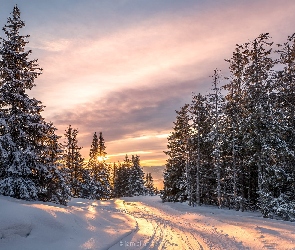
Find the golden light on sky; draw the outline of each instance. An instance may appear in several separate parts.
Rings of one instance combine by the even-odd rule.
[[[100,162],[102,162],[107,159],[107,157],[99,156],[98,155],[97,160]]]

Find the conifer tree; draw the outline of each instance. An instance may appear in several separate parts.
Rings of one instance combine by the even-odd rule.
[[[140,161],[139,156],[135,155],[137,156],[132,155],[132,159],[131,160],[132,164],[130,168],[129,181],[129,185],[130,195],[133,196],[143,195],[145,190],[144,183],[144,173],[140,165]]]
[[[295,171],[294,167],[295,161],[295,103],[294,99],[295,91],[295,34],[289,36],[287,40],[283,45],[279,44],[276,53],[278,53],[280,57],[278,60],[283,69],[277,72],[275,80],[275,88],[276,98],[272,100],[275,104],[274,106],[278,130],[277,131],[280,135],[280,137],[283,142],[280,143],[284,150],[279,150],[279,159],[281,167],[280,171],[276,171],[273,180],[275,187],[273,191],[272,210],[274,216],[278,216],[286,220],[295,220],[295,214],[294,210],[295,202]]]
[[[272,113],[272,103],[271,99],[273,91],[273,82],[271,76],[272,75],[271,71],[274,65],[274,61],[271,57],[272,49],[269,34],[262,34],[252,42],[247,44],[247,48],[244,53],[248,60],[245,70],[244,78],[245,84],[245,100],[247,120],[246,122],[247,132],[244,141],[248,146],[247,150],[248,152],[247,159],[248,169],[252,170],[253,174],[249,173],[255,178],[257,174],[257,186],[256,190],[252,191],[253,197],[257,191],[258,197],[257,196],[259,206],[264,216],[268,216],[269,205],[272,199],[267,177],[270,172],[275,171],[276,153],[279,138],[275,134],[276,126],[275,121],[275,117]],[[255,204],[256,200],[251,200]]]
[[[190,119],[189,114],[189,105],[187,104],[180,109],[180,111],[176,111],[177,115],[173,130],[174,130],[168,138],[168,146],[167,144],[168,151],[164,152],[168,157],[164,172],[164,189],[162,197],[163,201],[185,201],[190,193],[190,181],[191,177],[190,172],[190,167],[188,164],[188,153],[190,138],[191,137],[190,132],[191,128],[189,123]]]
[[[43,201],[50,201],[61,204],[66,205],[66,203],[70,198],[70,190],[67,185],[66,179],[67,177],[65,171],[63,171],[64,167],[62,163],[62,152],[63,154],[62,145],[57,141],[61,138],[55,134],[56,128],[51,124],[51,128],[48,130],[47,139],[42,142],[47,149],[43,151],[42,158],[43,163],[47,166],[46,171],[43,172],[39,178],[39,182],[41,186],[40,190],[39,199]]]
[[[129,186],[130,180],[129,182],[130,176],[131,162],[127,155],[126,155],[124,160],[123,163],[118,163],[116,169],[114,185],[114,197],[129,197],[133,195],[131,195],[130,184]]]
[[[114,190],[115,184],[116,174],[118,166],[115,162],[111,165],[110,163],[109,166],[108,170],[109,176],[109,182],[111,190],[111,193],[114,198]]]
[[[104,159],[106,155],[107,154],[105,150],[106,150],[105,141],[102,135],[102,132],[100,132],[99,139],[98,144],[99,142],[98,150],[99,148],[99,157]]]
[[[28,35],[24,36],[20,34],[20,29],[24,27],[25,23],[20,19],[20,12],[19,7],[15,6],[12,13],[3,29],[6,36],[2,41],[0,52],[2,58],[0,64],[1,69],[0,104],[0,116],[1,120],[0,125],[0,147],[1,167],[0,192],[1,194],[23,199],[32,200],[38,199],[66,204],[67,198],[67,192],[63,177],[57,168],[57,154],[52,152],[59,149],[56,140],[55,129],[51,123],[46,123],[41,114],[44,108],[41,102],[28,96],[27,91],[31,89],[35,86],[34,81],[41,73],[42,69],[38,67],[37,60],[28,60],[32,50],[25,51]],[[51,151],[51,155],[46,154]]]
[[[229,61],[230,76],[229,81],[223,88],[228,91],[225,106],[217,84],[220,78],[219,73],[215,70],[213,77],[213,91],[207,99],[199,95],[193,97],[193,101],[190,107],[190,119],[185,105],[177,114],[174,130],[168,138],[168,158],[164,175],[164,190],[162,196],[163,201],[178,201],[190,199],[198,204],[217,204],[223,206],[234,207],[238,210],[247,210],[260,209],[264,217],[274,217],[294,221],[295,217],[294,207],[295,203],[295,172],[294,168],[295,160],[295,118],[295,87],[294,83],[295,75],[295,35],[288,37],[288,41],[282,45],[278,44],[279,59],[273,60],[272,44],[268,33],[259,35],[254,41],[241,45],[237,45],[232,57]],[[280,69],[275,72],[274,68]]]
[[[124,171],[120,162],[117,163],[119,164],[114,164],[115,168],[114,169],[114,176],[113,193],[113,197],[119,198],[120,197],[124,196],[123,193],[123,192],[125,189],[124,183],[125,184],[126,184],[126,180],[124,175]]]
[[[243,143],[244,127],[247,117],[245,114],[244,97],[245,92],[243,88],[244,86],[244,68],[248,61],[242,51],[245,51],[244,45],[237,45],[231,59],[225,61],[229,62],[230,77],[226,79],[230,82],[222,87],[229,92],[225,97],[226,101],[225,110],[225,117],[226,129],[224,132],[227,139],[227,149],[226,147],[227,160],[226,164],[230,166],[229,171],[229,175],[231,178],[231,187],[228,191],[230,198],[230,205],[236,208],[235,209],[244,211],[247,191],[246,185],[248,176],[247,172],[244,167],[245,144]]]
[[[72,197],[81,197],[85,194],[84,185],[84,159],[80,153],[81,147],[78,146],[78,139],[77,141],[78,130],[72,128],[70,124],[64,135],[66,140],[64,144],[64,151],[63,158],[65,169],[66,174],[67,172],[67,181],[70,188]]]
[[[156,194],[156,190],[154,186],[153,178],[151,173],[147,173],[145,177],[145,183],[146,193],[149,195],[154,195]]]
[[[210,118],[208,110],[207,99],[199,93],[198,95],[194,95],[192,99],[192,103],[190,107],[193,134],[192,136],[193,140],[192,151],[192,163],[194,170],[194,175],[195,182],[192,182],[194,189],[195,196],[194,201],[199,207],[204,201],[205,196],[211,196],[206,192],[212,184],[210,178],[213,172],[211,166],[210,153],[212,148],[212,144],[208,139],[208,135],[210,131]]]
[[[93,198],[98,199],[109,199],[111,195],[111,189],[109,181],[108,168],[108,167],[105,161],[106,152],[105,151],[106,148],[104,143],[104,139],[101,131],[98,139],[97,135],[95,131],[92,143],[89,156],[90,156],[88,164],[88,169],[90,170],[92,181],[92,187],[93,189],[92,194]]]
[[[222,147],[223,139],[222,128],[223,108],[223,104],[224,100],[219,87],[220,81],[220,70],[215,69],[212,77],[213,79],[213,86],[212,93],[209,94],[209,99],[211,124],[212,128],[211,130],[210,139],[213,143],[212,153],[213,159],[213,164],[216,176],[216,189],[218,206],[221,207],[222,205],[222,189],[221,185],[222,173]]]
[[[132,163],[131,158],[130,160],[127,154],[126,154],[125,158],[121,166],[121,172],[122,170],[121,177],[122,175],[121,181],[125,182],[123,185],[124,188],[123,191],[124,196],[128,197],[132,197],[132,191],[131,178],[130,178],[132,175],[131,171]]]

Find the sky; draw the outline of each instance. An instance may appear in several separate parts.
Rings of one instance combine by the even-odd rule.
[[[0,0],[0,26],[4,26],[16,3],[20,9],[22,19],[26,24],[20,34],[30,34],[29,42],[26,48],[32,50],[32,59],[38,59],[38,63],[43,69],[43,74],[36,79],[36,86],[30,91],[29,95],[41,101],[46,107],[43,115],[47,121],[51,121],[58,129],[57,134],[62,136],[69,124],[79,130],[78,139],[83,155],[87,160],[94,132],[103,132],[109,162],[122,161],[125,155],[140,155],[142,166],[159,166],[165,164],[166,156],[163,152],[167,146],[167,137],[172,130],[176,115],[175,111],[185,104],[191,102],[192,92],[206,94],[211,88],[211,76],[215,68],[221,69],[224,75],[228,74],[226,59],[230,59],[236,45],[255,39],[259,34],[269,32],[275,43],[282,43],[295,32],[295,2],[291,0],[181,0],[65,0],[15,0]]]

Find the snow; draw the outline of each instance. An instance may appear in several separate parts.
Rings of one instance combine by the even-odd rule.
[[[72,249],[106,249],[112,245],[126,234],[130,233],[135,228],[135,220],[129,215],[120,210],[123,208],[123,200],[97,201],[74,198],[68,205],[68,207],[60,206],[52,203],[34,202],[28,202],[7,197],[0,196],[0,249],[11,250],[21,250]]]
[[[242,212],[231,210],[219,209],[215,207],[204,206],[198,207],[190,207],[185,203],[162,203],[158,196],[144,196],[103,201],[97,201],[81,199],[73,199],[67,207],[50,203],[24,201],[0,195],[0,249],[11,250],[28,249],[32,250],[61,249],[108,249],[112,250],[125,249],[263,249],[295,249],[295,223],[262,218],[260,213],[254,212]]]

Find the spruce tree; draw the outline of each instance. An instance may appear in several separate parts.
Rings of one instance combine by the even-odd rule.
[[[226,79],[230,81],[222,87],[229,92],[225,95],[226,102],[225,109],[225,117],[226,128],[224,132],[227,143],[226,153],[227,157],[227,162],[225,163],[229,166],[229,175],[231,179],[231,187],[228,191],[230,198],[230,206],[233,206],[237,210],[241,209],[244,212],[247,190],[247,180],[249,176],[244,167],[245,145],[243,142],[243,138],[245,131],[245,126],[247,117],[246,115],[244,101],[244,68],[248,61],[247,57],[244,55],[243,51],[245,50],[244,45],[237,45],[231,59],[225,61],[229,62],[230,77]]]
[[[194,171],[193,176],[195,181],[191,184],[194,188],[194,201],[198,206],[205,202],[206,197],[209,197],[213,195],[207,193],[207,192],[212,184],[210,179],[213,175],[213,170],[210,158],[211,158],[210,154],[212,150],[212,143],[208,140],[208,136],[210,131],[210,119],[207,102],[207,98],[199,93],[198,95],[194,95],[192,99],[192,103],[190,106],[190,110],[192,125],[193,134],[192,137],[193,142],[192,149],[192,164]]]
[[[114,161],[113,165],[110,165],[109,172],[109,176],[110,184],[113,192],[114,189],[116,176],[116,174],[118,166]]]
[[[132,154],[132,158],[131,160],[132,164],[130,168],[129,181],[129,185],[130,195],[133,196],[143,195],[145,190],[144,183],[144,173],[141,166],[140,165],[140,161],[139,156],[133,156]]]
[[[283,143],[280,143],[284,150],[279,150],[279,157],[281,169],[275,173],[273,180],[275,188],[273,196],[274,196],[272,203],[274,216],[278,216],[286,220],[295,220],[295,214],[294,210],[295,202],[295,172],[294,168],[295,160],[295,102],[294,98],[295,92],[295,34],[288,37],[287,41],[283,44],[278,44],[278,50],[275,52],[279,54],[278,62],[283,69],[277,72],[275,80],[275,86],[276,98],[273,100],[274,104],[277,126],[280,130],[277,130]]]
[[[57,154],[53,151],[58,149],[57,139],[55,135],[55,129],[51,123],[46,123],[41,114],[44,108],[41,102],[28,96],[27,91],[31,89],[35,86],[34,81],[41,73],[42,69],[38,67],[37,60],[28,60],[32,50],[25,51],[28,35],[24,36],[20,34],[20,29],[24,27],[25,23],[20,19],[20,12],[19,7],[15,6],[12,13],[3,29],[6,37],[2,39],[0,54],[2,58],[0,64],[1,69],[0,106],[1,129],[0,144],[1,170],[0,189],[1,194],[23,199],[52,201],[65,204],[67,200],[67,192],[63,177],[58,169],[57,158]],[[51,151],[51,155],[47,154]]]
[[[65,172],[67,173],[67,182],[69,187],[71,191],[71,197],[79,198],[85,195],[85,190],[84,184],[85,186],[84,179],[85,179],[84,172],[84,159],[80,153],[81,147],[78,146],[78,139],[77,141],[78,130],[72,128],[70,124],[64,134],[65,138],[64,147],[63,160],[65,168]]]
[[[223,138],[222,130],[223,106],[224,100],[219,86],[220,82],[220,70],[215,69],[212,77],[213,79],[213,86],[212,93],[209,94],[209,102],[210,108],[209,113],[211,120],[211,126],[210,140],[212,140],[213,148],[212,147],[213,164],[216,176],[216,186],[217,202],[219,207],[223,206],[222,205],[222,196],[223,196],[222,192],[221,179],[223,178],[222,173],[222,150]]]
[[[42,192],[40,192],[39,199],[45,201],[50,201],[61,204],[65,205],[70,198],[70,189],[68,188],[66,180],[67,176],[65,172],[63,171],[64,167],[62,163],[62,152],[63,154],[62,145],[57,141],[61,138],[55,134],[56,128],[50,123],[51,127],[48,131],[47,138],[41,143],[47,148],[43,151],[42,158],[43,164],[47,165],[46,169],[39,178],[39,184],[40,182]]]
[[[131,195],[130,184],[130,180],[129,182],[130,176],[131,162],[127,154],[122,164],[120,162],[117,164],[115,176],[114,181],[114,197],[129,197],[133,195]]]
[[[274,61],[271,57],[272,49],[269,34],[262,34],[249,44],[244,52],[248,60],[245,70],[244,76],[245,86],[245,107],[247,119],[245,122],[247,127],[244,142],[248,147],[247,163],[251,177],[257,178],[257,184],[249,187],[252,194],[250,200],[254,204],[258,204],[264,216],[268,216],[269,207],[272,197],[270,187],[268,182],[270,176],[276,167],[276,154],[278,139],[275,134],[275,117],[272,113],[272,103],[271,98],[273,90],[273,82],[271,78],[271,71],[274,65]],[[255,194],[255,191],[258,195],[258,198]]]
[[[174,130],[168,138],[168,144],[167,146],[168,150],[164,152],[168,157],[164,172],[164,190],[162,196],[162,201],[186,201],[190,193],[190,179],[191,179],[189,162],[188,155],[190,144],[191,131],[189,111],[189,105],[187,104],[180,109],[180,111],[176,111],[177,115],[173,130]]]
[[[92,181],[92,185],[91,185],[93,190],[92,193],[93,198],[98,199],[109,199],[111,195],[111,189],[109,181],[108,167],[105,161],[106,152],[105,151],[106,148],[104,143],[104,139],[101,131],[98,139],[97,135],[95,131],[93,138],[89,155],[90,157],[88,163],[88,169],[90,170]]]
[[[127,154],[126,154],[125,158],[121,166],[121,181],[122,181],[126,183],[123,183],[123,196],[130,197],[132,197],[132,191],[131,178],[132,174],[131,172],[132,162],[129,158]]]
[[[124,179],[124,173],[122,166],[120,162],[117,163],[119,164],[114,164],[115,168],[114,169],[114,176],[113,193],[113,197],[119,198],[120,197],[124,196],[123,193],[124,189],[125,191],[124,183],[126,183],[126,181]]]
[[[151,173],[147,173],[145,177],[145,183],[146,193],[149,195],[154,195],[156,194],[156,190],[154,186],[152,174]]]

